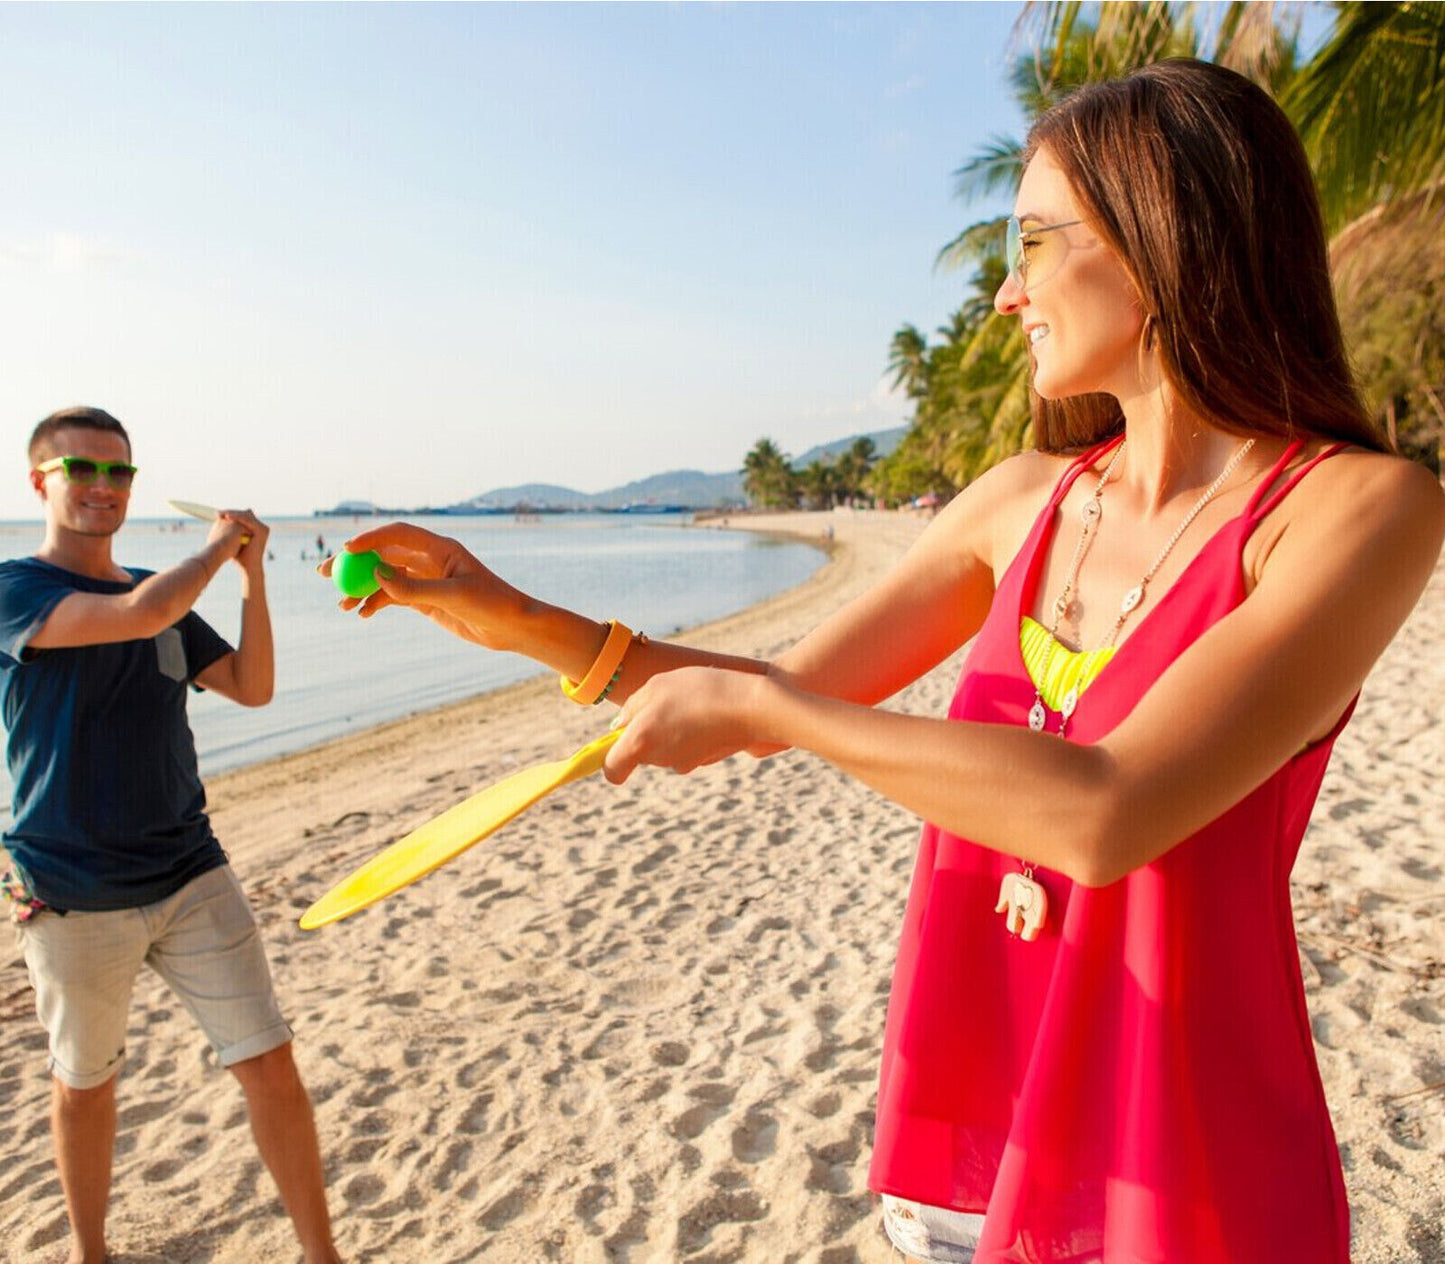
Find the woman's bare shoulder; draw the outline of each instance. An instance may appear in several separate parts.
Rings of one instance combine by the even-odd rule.
[[[967,543],[970,552],[989,564],[997,574],[1007,565],[1022,544],[1057,483],[1071,463],[1072,458],[1030,450],[1004,459],[973,480],[945,509],[936,521],[937,533],[959,544]]]
[[[1363,549],[1388,551],[1392,570],[1413,559],[1416,565],[1432,566],[1445,540],[1445,492],[1437,475],[1421,463],[1390,454],[1351,447],[1322,462],[1284,499],[1264,537],[1254,573],[1259,576],[1278,542],[1291,537],[1306,547],[1335,552]]]
[[[949,506],[962,502],[967,510],[975,511],[983,509],[993,513],[1017,510],[1037,512],[1041,508],[1068,467],[1072,458],[1031,450],[1009,457],[994,465],[971,482]]]
[[[1445,522],[1445,492],[1437,475],[1422,463],[1395,455],[1351,447],[1322,462],[1300,485],[1294,499],[1299,517],[1348,520],[1395,521],[1411,529],[1429,528],[1430,524]]]

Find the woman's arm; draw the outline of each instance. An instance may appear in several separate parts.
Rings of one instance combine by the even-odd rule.
[[[1104,741],[1086,747],[1020,728],[902,716],[807,692],[779,675],[761,680],[693,670],[656,678],[628,700],[619,718],[628,728],[607,759],[607,775],[621,781],[641,762],[687,770],[757,742],[808,748],[920,816],[985,846],[1059,870],[1085,885],[1102,886],[1155,859],[1241,799],[1338,717],[1419,597],[1438,557],[1445,532],[1445,497],[1427,470],[1388,457],[1337,457],[1292,494],[1290,521],[1271,550],[1252,594],[1183,653]]]
[[[380,589],[366,599],[344,598],[339,605],[345,610],[357,610],[362,618],[371,618],[390,606],[410,607],[454,635],[487,648],[522,654],[570,679],[581,681],[607,641],[609,625],[563,607],[540,601],[498,577],[458,541],[406,523],[393,523],[361,533],[346,543],[349,552],[377,551],[384,564],[375,570]],[[760,674],[768,669],[764,662],[655,641],[635,640],[626,653],[622,674],[608,696],[619,702],[654,674],[693,664]],[[329,576],[333,560],[328,558],[319,569]]]
[[[801,690],[868,703],[880,701],[928,670],[972,635],[985,615],[994,590],[991,560],[1004,506],[1018,502],[1018,483],[1040,478],[1045,458],[1026,457],[991,472],[953,501],[927,528],[892,573],[771,664],[659,641],[633,642],[608,698],[620,704],[652,677],[695,665],[751,674],[771,673]],[[607,640],[607,624],[534,598],[498,577],[457,542],[407,524],[391,524],[359,535],[346,543],[349,551],[377,550],[388,568],[377,572],[381,591],[362,601],[347,599],[340,604],[369,618],[391,605],[405,605],[426,615],[453,634],[489,648],[522,653],[572,679],[581,680]]]
[[[877,583],[839,610],[776,660],[771,674],[803,691],[870,705],[883,701],[933,668],[975,634],[984,621],[993,598],[996,572],[1013,556],[1045,498],[1059,463],[1030,453],[998,465],[968,487],[936,516],[895,567]]]

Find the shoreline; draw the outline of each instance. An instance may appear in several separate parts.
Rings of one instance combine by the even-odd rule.
[[[307,934],[295,921],[330,885],[395,838],[509,771],[568,752],[603,731],[612,708],[578,708],[545,676],[209,779],[212,819],[255,909],[318,1124],[338,1247],[353,1264],[406,1260],[663,1264],[681,1259],[891,1264],[866,1176],[888,984],[918,836],[917,820],[806,753],[734,758],[682,777],[646,768],[617,788],[596,777],[573,783],[430,876],[349,919]],[[1375,671],[1337,748],[1290,883],[1315,1051],[1341,1152],[1353,1222],[1354,1264],[1440,1264],[1440,1154],[1445,1151],[1445,917],[1445,785],[1436,766],[1445,724],[1445,563]],[[239,1089],[156,976],[141,973],[127,1033],[110,1223],[115,1264],[245,1264],[297,1258],[289,1225],[251,1144]],[[0,985],[6,1056],[0,1066],[0,1152],[16,1158],[6,1172],[0,1232],[20,1259],[63,1259],[66,1221],[46,1135],[50,1081],[23,966],[12,949]],[[728,525],[834,537],[832,559],[796,589],[677,638],[738,653],[775,654],[892,564],[926,520],[871,512],[755,516]],[[955,655],[887,705],[936,716],[947,708],[960,659]]]
[[[927,519],[891,511],[861,510],[734,514],[694,523],[687,530],[742,530],[807,542],[826,554],[822,565],[803,582],[740,611],[667,636],[668,640],[741,654],[774,655],[797,637],[755,636],[775,624],[803,627],[798,616],[820,616],[851,598],[886,569],[926,525]],[[464,730],[485,726],[493,714],[510,716],[551,700],[559,692],[550,672],[327,740],[310,747],[219,772],[206,778],[208,809],[214,824],[230,801],[276,791],[311,779],[320,769],[381,756],[422,736],[438,725],[454,725]],[[595,724],[612,713],[608,708],[590,715]],[[589,716],[588,710],[572,707],[562,715]],[[224,821],[216,832],[225,841]],[[745,643],[751,634],[759,644]],[[558,747],[555,758],[568,752]]]

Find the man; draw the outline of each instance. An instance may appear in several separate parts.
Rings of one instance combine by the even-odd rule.
[[[187,685],[212,690],[247,707],[266,704],[273,692],[273,648],[263,571],[268,529],[249,512],[222,512],[201,551],[158,574],[123,568],[112,559],[112,540],[124,521],[134,472],[128,435],[120,423],[101,409],[72,408],[53,414],[37,426],[29,444],[30,480],[44,507],[47,534],[35,556],[0,563],[0,693],[14,793],[14,820],[4,842],[15,864],[6,886],[42,1022],[49,1034],[54,1149],[72,1230],[70,1264],[101,1264],[116,1122],[115,1082],[124,1056],[126,1012],[135,975],[146,960],[183,999],[245,1092],[254,1136],[297,1232],[308,1264],[336,1264],[312,1111],[290,1053],[291,1031],[279,1012],[252,913],[209,826],[185,704]],[[190,609],[228,559],[242,572],[242,633],[234,650]]]

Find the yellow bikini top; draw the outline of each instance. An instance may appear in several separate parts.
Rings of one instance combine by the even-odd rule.
[[[1106,646],[1091,650],[1073,651],[1052,638],[1047,628],[1028,616],[1022,616],[1020,628],[1020,650],[1028,674],[1046,705],[1054,711],[1058,711],[1066,694],[1073,688],[1080,696],[1113,657],[1116,647]]]

